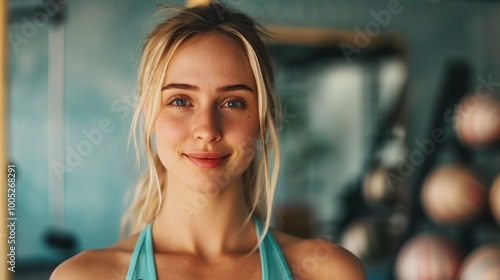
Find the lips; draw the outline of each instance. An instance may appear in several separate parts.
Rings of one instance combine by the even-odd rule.
[[[188,154],[184,154],[192,163],[199,167],[204,168],[209,168],[211,169],[216,168],[222,165],[226,160],[229,156],[229,154],[213,153],[190,153]]]

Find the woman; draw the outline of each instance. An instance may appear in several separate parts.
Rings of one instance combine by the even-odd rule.
[[[125,217],[124,226],[134,234],[105,249],[86,251],[66,261],[55,270],[51,279],[260,279],[364,279],[363,268],[354,256],[342,248],[323,239],[303,240],[269,228],[272,202],[279,168],[279,153],[277,135],[277,122],[280,118],[278,102],[273,91],[273,74],[270,58],[262,39],[263,34],[253,20],[241,13],[230,10],[222,4],[217,3],[180,10],[178,14],[157,26],[147,39],[143,52],[139,76],[140,97],[132,125],[134,140],[138,126],[143,130],[142,139],[148,160],[148,169],[137,187],[135,201]]]

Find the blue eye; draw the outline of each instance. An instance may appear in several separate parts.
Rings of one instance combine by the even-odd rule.
[[[227,106],[231,108],[235,108],[240,107],[242,106],[241,102],[236,100],[232,100],[232,101],[227,102]]]
[[[246,103],[242,100],[234,99],[226,102],[223,107],[226,107],[232,109],[242,109],[246,107]]]
[[[169,105],[178,106],[178,107],[182,107],[190,105],[190,103],[184,98],[177,98],[175,99],[169,103]]]

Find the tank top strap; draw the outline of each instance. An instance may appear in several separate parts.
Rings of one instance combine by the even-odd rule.
[[[269,230],[263,240],[259,245],[260,254],[262,270],[262,280],[280,279],[289,280],[293,280],[293,276],[282,251],[279,245],[273,235],[271,231]],[[262,231],[263,226],[258,218],[254,217],[254,221],[256,226],[257,236],[260,240]]]
[[[149,224],[140,234],[137,240],[130,262],[126,280],[157,280],[151,232],[152,224]],[[282,251],[273,235],[271,231],[268,231],[263,240],[259,245],[260,256],[262,269],[262,280],[269,280],[280,279],[289,280],[293,280],[293,276],[290,270]],[[254,217],[254,219],[257,235],[260,240],[262,232],[262,225],[259,219]]]
[[[143,229],[138,238],[130,261],[129,268],[127,275],[126,280],[157,280],[156,273],[156,267],[155,265],[153,248],[151,232],[152,224],[150,224],[144,229]]]

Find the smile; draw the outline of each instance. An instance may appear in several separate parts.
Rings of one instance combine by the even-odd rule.
[[[216,168],[222,165],[226,160],[226,159],[230,156],[226,154],[210,153],[193,153],[189,154],[184,154],[192,163],[199,167],[204,168],[209,168],[211,169]]]

